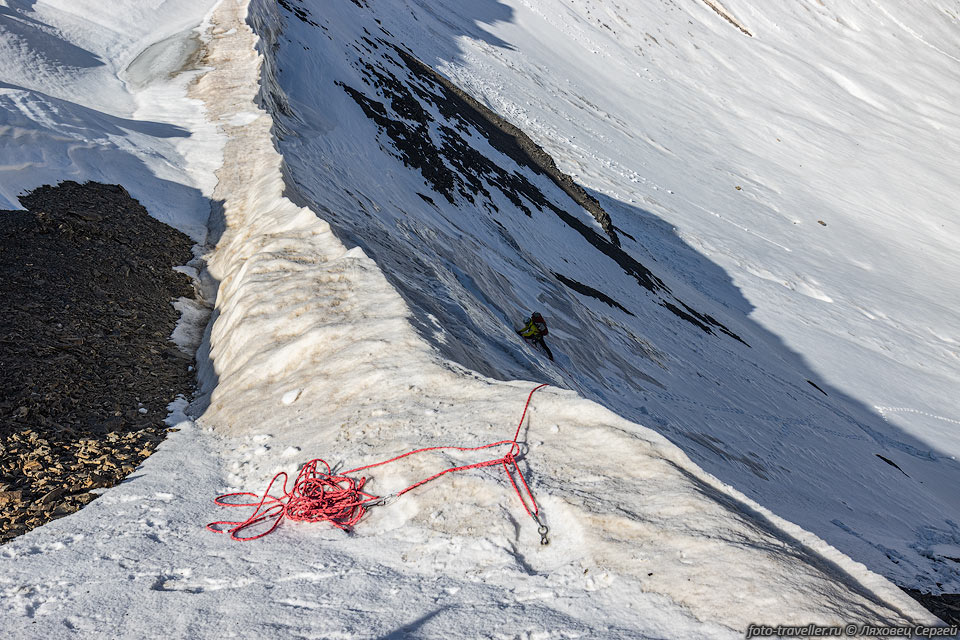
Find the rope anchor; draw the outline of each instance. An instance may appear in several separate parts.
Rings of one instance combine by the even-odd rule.
[[[222,495],[214,499],[215,504],[224,507],[253,507],[254,511],[243,521],[219,521],[208,524],[206,528],[215,533],[228,534],[232,540],[247,541],[261,538],[275,530],[284,518],[300,521],[317,522],[325,521],[348,532],[363,516],[368,508],[390,505],[406,493],[448,473],[492,466],[501,466],[527,514],[537,523],[542,545],[549,545],[548,528],[539,518],[539,507],[517,462],[528,450],[526,445],[517,442],[534,393],[548,385],[542,383],[530,391],[513,438],[475,447],[444,446],[428,447],[407,452],[390,459],[341,472],[339,463],[333,468],[322,459],[316,458],[306,463],[301,469],[291,489],[287,489],[288,473],[281,471],[273,477],[262,496],[251,492],[238,492]],[[476,463],[448,468],[388,496],[377,496],[363,491],[367,478],[354,479],[351,474],[382,466],[418,453],[449,450],[468,452],[484,450],[509,444],[509,450],[501,457]],[[242,531],[264,522],[268,523],[266,530],[253,535],[239,535]],[[271,489],[282,479],[282,492],[280,496],[271,495]],[[235,502],[236,498],[244,498],[244,502]]]
[[[545,546],[549,544],[548,533],[549,529],[541,520],[538,513],[532,513],[531,515],[534,520],[538,526],[537,532],[541,537],[541,545]]]
[[[548,533],[549,530],[547,526],[541,524],[538,528],[538,532],[541,537],[541,545],[545,546],[549,544]]]

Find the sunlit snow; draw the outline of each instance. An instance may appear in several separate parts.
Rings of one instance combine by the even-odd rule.
[[[751,623],[932,623],[936,620],[896,586],[960,592],[960,436],[957,257],[958,16],[936,2],[649,2],[522,0],[480,2],[235,0],[124,2],[0,0],[0,208],[16,208],[18,193],[68,178],[121,183],[158,218],[190,233],[207,260],[201,287],[214,312],[202,336],[197,305],[179,300],[186,321],[172,338],[197,352],[202,396],[170,406],[175,433],[135,473],[80,512],[41,527],[0,548],[0,632],[5,637],[246,637],[735,638]],[[211,502],[226,491],[261,491],[272,476],[316,457],[351,468],[431,445],[475,446],[511,437],[529,391],[542,381],[521,434],[523,467],[551,533],[546,547],[499,467],[450,474],[369,512],[350,535],[324,525],[287,522],[262,540],[240,544],[203,528],[210,520],[231,519]],[[594,219],[545,176],[518,163],[406,56],[421,60],[528,134],[611,215],[622,247],[617,254]],[[369,487],[382,496],[472,457],[436,452],[369,471]],[[527,346],[513,332],[532,309],[547,316],[555,364]]]

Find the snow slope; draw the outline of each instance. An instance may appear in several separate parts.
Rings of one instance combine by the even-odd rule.
[[[812,2],[724,3],[728,21],[703,2],[416,2],[345,2],[324,6],[291,0],[278,13],[268,1],[253,19],[269,63],[263,101],[274,114],[291,197],[316,209],[343,241],[368,251],[411,307],[415,327],[446,357],[490,377],[544,379],[573,390],[665,435],[714,475],[906,587],[960,591],[960,464],[957,325],[956,181],[960,119],[948,98],[960,88],[955,62],[956,16],[938,3],[853,2],[834,8]],[[611,244],[586,212],[514,154],[409,56],[433,66],[532,136],[611,213],[623,251]],[[511,330],[534,307],[547,316],[558,363],[548,363],[519,343]]]
[[[195,28],[213,4],[213,0],[121,0],[107,4],[58,0],[1,0],[0,9],[0,209],[20,209],[17,196],[36,187],[68,179],[121,183],[159,219],[202,241],[205,237],[213,170],[219,166],[222,142],[196,102],[184,99],[184,88],[195,74],[169,75],[181,70],[197,47]]]
[[[277,155],[270,131],[305,136],[323,126],[333,145],[350,139],[333,125],[346,122],[357,146],[340,147],[342,173],[355,172],[369,190],[393,175],[396,198],[414,173],[401,164],[387,167],[374,128],[346,102],[312,112],[327,122],[273,118],[253,103],[259,92],[256,38],[245,23],[247,2],[222,0],[201,26],[205,73],[175,80],[177,109],[193,101],[197,142],[210,135],[204,153],[175,148],[168,157],[181,187],[196,189],[212,200],[207,277],[218,286],[216,306],[199,360],[206,396],[189,410],[199,421],[174,412],[179,429],[133,476],[82,511],[33,531],[0,549],[0,631],[6,637],[94,637],[107,629],[117,637],[169,636],[436,637],[741,637],[748,622],[933,622],[933,618],[888,581],[700,468],[665,437],[578,395],[602,396],[619,374],[613,366],[591,376],[589,366],[616,353],[572,346],[574,318],[609,320],[608,311],[565,294],[553,305],[565,369],[552,370],[506,338],[512,311],[491,322],[496,307],[462,298],[458,316],[436,315],[442,328],[459,323],[468,345],[477,345],[476,373],[450,359],[452,336],[424,332],[429,317],[376,251],[389,243],[347,247],[336,235],[360,242],[344,222],[357,215],[354,207],[314,203],[333,225],[282,196],[295,191],[293,154]],[[501,471],[494,468],[446,476],[370,513],[351,535],[322,526],[287,524],[256,543],[239,544],[205,530],[203,523],[224,517],[209,499],[229,489],[261,489],[276,470],[290,470],[315,455],[352,466],[388,458],[416,447],[445,444],[476,445],[510,436],[532,382],[494,380],[483,371],[508,363],[503,372],[570,385],[538,391],[521,437],[527,450],[522,463],[551,530],[551,545],[544,547]],[[730,334],[758,330],[731,312],[710,321],[700,315],[717,303],[669,271],[657,271],[664,280],[623,301],[678,334],[672,347],[690,339],[715,365],[717,344],[736,359],[748,348]],[[388,493],[467,458],[432,453],[376,470],[369,486]],[[564,277],[587,279],[593,254],[590,216],[579,213],[551,230],[553,243],[584,242]],[[107,66],[127,70],[127,88],[151,87],[151,63],[129,66],[138,57],[125,54]],[[175,24],[142,36],[150,60],[190,24]],[[665,359],[655,374],[669,381],[683,351],[654,350],[655,336],[643,357]],[[363,29],[346,1],[327,16],[338,30]],[[255,5],[254,24],[277,25],[278,8],[265,2]],[[127,151],[142,162],[160,162],[153,138]],[[637,286],[598,266],[593,285]],[[284,46],[265,68],[265,90],[275,89]],[[521,217],[497,194],[507,235]],[[550,201],[561,197],[550,184],[519,169]],[[427,269],[449,268],[411,242]],[[50,151],[69,149],[76,137],[47,138]],[[502,267],[498,244],[484,247],[494,271]],[[516,302],[542,291],[525,277]],[[111,18],[117,26],[141,16],[117,10]],[[429,235],[429,226],[414,218],[408,232]],[[330,71],[350,66],[343,57],[329,57]],[[442,193],[429,195],[421,181],[416,188],[443,208]],[[547,256],[547,246],[523,255],[524,261]],[[482,282],[463,269],[456,282]],[[265,103],[275,109],[285,97],[278,92]],[[223,152],[214,177],[212,148]],[[489,338],[482,338],[476,323],[489,323]],[[513,274],[520,278],[527,268],[518,259]]]

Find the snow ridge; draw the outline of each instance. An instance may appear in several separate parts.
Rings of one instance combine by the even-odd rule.
[[[376,129],[355,111],[316,112],[319,121],[277,117],[278,106],[294,101],[278,82],[281,65],[270,59],[284,15],[274,0],[221,0],[202,25],[203,73],[189,88],[198,129],[226,137],[219,160],[197,159],[195,179],[178,173],[178,184],[210,179],[216,163],[206,275],[217,284],[216,306],[198,359],[207,399],[191,408],[203,414],[194,422],[177,406],[171,420],[180,428],[135,474],[82,511],[33,531],[0,549],[0,634],[6,637],[94,635],[108,628],[119,638],[222,636],[228,623],[254,635],[373,637],[411,629],[420,637],[742,637],[747,623],[931,623],[935,619],[885,579],[701,469],[664,437],[566,389],[539,391],[521,435],[527,450],[522,461],[553,536],[546,548],[500,473],[477,470],[429,484],[386,507],[372,510],[352,534],[310,525],[286,525],[262,542],[239,545],[202,527],[218,516],[210,498],[230,490],[256,489],[275,473],[317,456],[352,465],[374,462],[419,446],[484,443],[510,435],[532,381],[495,381],[449,360],[412,323],[421,321],[375,261],[360,247],[347,248],[318,214],[334,219],[343,212],[330,205],[306,209],[283,197],[306,187],[283,180],[295,158],[276,153],[284,135],[334,140],[335,118],[343,118],[364,141],[376,140]],[[388,493],[451,465],[470,462],[455,454],[420,457],[370,476],[371,490]],[[351,29],[355,5],[330,5],[330,22]],[[136,53],[122,47],[105,51],[112,68],[125,69]],[[326,169],[354,170],[362,166],[345,146],[341,162]],[[125,4],[116,18],[120,27],[143,16]],[[269,114],[255,104],[262,90],[274,100]],[[157,43],[186,27],[154,32]],[[133,157],[149,156],[150,148],[134,149]],[[538,372],[525,364],[514,371]]]
[[[216,250],[229,258],[232,246],[242,255],[258,247],[241,265],[230,269],[215,257],[211,269],[221,280],[220,314],[211,331],[211,355],[219,381],[203,420],[231,433],[249,432],[251,427],[271,433],[274,450],[292,446],[360,452],[356,465],[398,453],[415,441],[427,446],[450,441],[444,426],[452,415],[457,417],[457,439],[479,437],[504,423],[517,403],[504,402],[506,396],[521,397],[526,386],[488,381],[441,361],[408,325],[409,312],[372,261],[356,249],[341,255],[327,224],[280,199],[281,180],[277,155],[270,170],[265,160],[255,175],[274,175],[250,191],[263,200],[245,199],[243,184],[229,182],[229,175],[250,175],[238,167],[220,172],[228,229]],[[755,582],[757,574],[781,576],[776,584],[794,592],[793,603],[811,600],[791,575],[819,583],[810,593],[824,589],[845,600],[844,611],[862,611],[866,617],[900,615],[875,611],[885,601],[911,616],[925,616],[896,589],[884,589],[884,596],[867,595],[883,583],[811,535],[785,522],[702,472],[665,439],[568,393],[551,392],[533,408],[538,425],[556,424],[549,446],[533,445],[530,458],[543,465],[534,484],[549,520],[578,533],[575,540],[558,540],[549,547],[524,552],[523,567],[550,582],[550,575],[564,575],[571,562],[597,562],[608,575],[618,563],[620,590],[645,575],[644,591],[663,591],[702,619],[727,619],[733,629],[764,613],[756,610],[726,618],[728,589],[715,581]],[[435,527],[454,538],[480,530],[493,533],[482,512],[471,513],[463,502],[452,520],[443,515],[443,489],[414,498],[417,507],[404,518],[405,528]],[[351,261],[350,270],[337,269],[336,287],[312,274],[332,270],[326,263],[317,265],[318,247],[300,259],[296,243],[279,239],[275,230],[290,228],[298,240],[322,241],[330,260]],[[267,36],[280,34],[278,8],[273,2],[254,2],[250,19]],[[295,298],[297,325],[288,328],[289,312],[269,309],[263,302],[276,299],[278,285],[285,300],[293,290],[311,292]],[[664,558],[688,555],[687,543],[705,534],[702,551],[679,571]],[[749,567],[759,560],[793,565],[787,570],[767,568],[732,579],[731,566]],[[820,579],[821,553],[857,579],[837,584],[830,570]],[[263,92],[281,104],[287,101],[269,74],[275,62],[261,67]],[[215,73],[241,57],[242,47],[211,54]],[[476,490],[491,479],[472,478],[459,483],[458,499],[476,500]],[[264,142],[240,145],[265,153],[269,118],[265,115],[250,127]],[[384,535],[382,521],[373,514],[357,535]],[[731,547],[724,540],[760,534],[765,543]],[[417,406],[425,402],[441,407],[424,424]],[[519,519],[517,546],[530,536],[532,524]],[[799,620],[827,614],[811,602],[812,610],[795,614]],[[226,32],[243,32],[233,17],[217,26]],[[275,398],[288,397],[295,386],[299,400],[278,406]],[[259,216],[230,230],[237,215]],[[239,476],[248,480],[263,476],[262,466]],[[501,486],[493,493],[509,505],[509,490]],[[265,357],[249,356],[253,342],[260,344]],[[233,368],[232,353],[245,354],[241,367]],[[690,506],[682,510],[659,514],[669,504]],[[324,406],[305,406],[310,398],[327,398]],[[403,484],[388,477],[383,492]],[[470,555],[464,557],[465,562],[497,562]],[[316,422],[304,426],[301,413],[309,413]],[[770,543],[779,551],[769,557],[762,549]],[[586,460],[575,454],[587,448],[594,453]],[[259,49],[270,53],[274,45],[267,39]],[[723,571],[710,566],[725,556]],[[251,227],[271,230],[257,238]],[[728,553],[746,555],[730,564]],[[252,154],[231,156],[240,164]],[[224,85],[208,75],[211,88]],[[248,341],[242,348],[230,346],[239,339]],[[231,233],[242,234],[243,243],[233,241]],[[282,260],[273,245],[284,244]],[[418,513],[439,516],[425,522]],[[302,224],[317,230],[310,233],[297,227]],[[782,553],[795,546],[808,551]],[[402,382],[390,371],[405,372]],[[694,570],[695,580],[680,575]],[[701,585],[691,594],[690,581]],[[576,524],[590,522],[595,531]],[[749,601],[738,597],[738,609]],[[611,503],[603,495],[620,496]],[[340,295],[330,300],[331,287]],[[339,374],[345,364],[351,374]]]
[[[319,212],[344,244],[362,247],[404,299],[417,332],[445,358],[491,378],[543,380],[570,389],[666,436],[712,474],[904,586],[936,591],[960,589],[957,497],[948,488],[960,479],[957,434],[918,413],[877,414],[873,405],[909,406],[948,416],[956,357],[940,292],[957,288],[941,278],[939,265],[957,262],[942,239],[949,236],[937,164],[899,141],[929,134],[882,84],[926,86],[934,74],[876,77],[867,62],[887,36],[871,32],[870,48],[851,51],[831,14],[785,1],[764,10],[726,3],[765,35],[751,40],[720,24],[704,6],[660,1],[641,7],[602,2],[514,2],[469,8],[455,2],[340,4],[320,14],[306,3],[292,0],[251,16],[254,29],[270,42],[261,101],[273,116],[290,198]],[[621,248],[603,242],[594,221],[550,182],[511,156],[470,110],[409,58],[430,66],[522,128],[598,201],[616,222]],[[548,317],[555,364],[522,346],[513,327],[534,308]],[[906,191],[874,177],[863,146],[875,157],[895,155],[927,185]],[[768,28],[784,16],[830,39],[812,59],[800,54],[806,34]],[[921,290],[930,323],[908,314],[906,300]],[[916,226],[889,202],[917,200]],[[917,259],[914,242],[930,247],[930,269]],[[830,162],[821,151],[828,148],[849,149]],[[865,56],[861,74],[844,56]],[[883,230],[910,239],[900,248]],[[949,132],[955,121],[948,114],[938,121]],[[878,245],[896,261],[870,253]]]

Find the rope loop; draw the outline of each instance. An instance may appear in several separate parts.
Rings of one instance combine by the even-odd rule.
[[[220,496],[214,500],[216,505],[228,507],[256,507],[247,519],[240,521],[220,521],[208,524],[206,528],[217,533],[228,533],[233,540],[246,541],[258,539],[272,532],[285,517],[296,521],[319,522],[326,521],[343,530],[348,530],[364,515],[367,503],[378,498],[362,491],[366,478],[355,479],[346,475],[333,474],[329,465],[323,460],[318,458],[310,461],[303,466],[291,490],[287,490],[288,475],[284,472],[277,473],[258,502],[233,502],[225,500],[235,496],[250,496],[257,498],[256,494],[248,492],[233,493]],[[254,535],[242,536],[240,532],[270,519],[272,523],[267,530]],[[282,478],[282,497],[271,496],[271,489]],[[326,471],[318,470],[319,463],[325,467]]]

